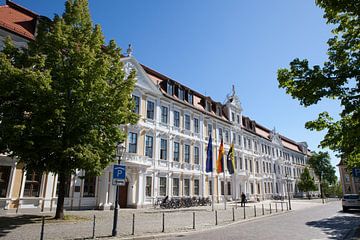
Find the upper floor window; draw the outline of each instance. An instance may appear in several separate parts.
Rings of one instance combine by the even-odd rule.
[[[184,94],[184,90],[180,88],[179,87],[178,94],[179,92],[179,96],[178,96],[180,100],[184,100],[185,95]]]
[[[175,127],[179,127],[180,125],[180,115],[179,111],[175,111],[174,109],[174,125]]]
[[[188,95],[188,102],[191,104],[193,104],[193,97],[192,93],[189,92]]]
[[[185,129],[188,130],[190,130],[190,123],[191,125],[190,120],[190,115],[185,114],[185,122],[184,126],[185,124]]]
[[[208,124],[208,136],[210,136],[212,132],[212,124]]]
[[[223,139],[223,133],[221,128],[218,129],[219,133],[219,138],[222,139]]]
[[[172,160],[179,162],[179,143],[178,142],[174,142],[174,159]]]
[[[217,107],[217,114],[218,116],[222,116],[222,111],[221,107]]]
[[[232,115],[232,120],[234,123],[235,119],[235,113],[232,112],[231,117]]]
[[[240,117],[241,116],[237,115],[237,123],[240,124]]]
[[[161,106],[161,122],[167,124],[168,120],[168,108],[164,106]]]
[[[224,130],[225,136],[225,142],[227,142],[228,144],[229,140],[229,134],[228,130]]]
[[[167,82],[167,93],[172,96],[174,92],[173,91],[173,84],[169,82]]]
[[[128,152],[131,153],[136,153],[137,151],[137,133],[129,132],[129,143]]]
[[[190,145],[185,144],[184,147],[184,160],[186,163],[190,163]]]
[[[146,145],[145,148],[145,156],[146,156],[150,158],[154,157],[153,156],[153,137],[151,136],[146,136],[145,145]]]
[[[209,112],[211,112],[211,103],[207,101],[206,102],[206,110]]]
[[[140,98],[137,96],[134,95],[132,96],[135,103],[135,107],[133,111],[135,113],[139,114],[140,112]]]
[[[194,150],[194,164],[199,164],[199,147],[196,147],[195,145]]]
[[[150,119],[154,119],[154,102],[150,101],[147,101],[147,118]]]
[[[238,145],[242,146],[241,145],[241,135],[238,135]]]
[[[195,133],[199,133],[199,119],[195,118],[194,119],[194,129]]]
[[[167,160],[167,140],[165,139],[161,139],[160,152],[160,159],[165,160]]]

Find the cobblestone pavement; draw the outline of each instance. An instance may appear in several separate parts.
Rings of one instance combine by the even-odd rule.
[[[71,220],[63,221],[56,221],[51,219],[55,213],[31,214],[8,214],[0,216],[0,238],[5,240],[16,239],[39,239],[41,228],[41,216],[46,216],[44,232],[44,239],[74,239],[91,238],[93,229],[93,216],[96,216],[95,236],[100,237],[107,237],[111,236],[113,220],[113,211],[107,211],[67,211],[65,214],[70,216]],[[142,209],[120,209],[119,213],[118,228],[118,236],[123,238],[132,237],[132,228],[133,214],[135,215],[134,236],[148,236],[162,234],[162,223],[163,213],[165,218],[164,233],[176,233],[210,229],[215,227],[215,210],[213,213],[211,205],[206,207],[197,207],[172,210],[167,210],[150,208]],[[223,204],[215,204],[215,209],[217,213],[217,219],[218,227],[233,223],[233,215],[236,221],[246,221],[255,217],[254,205],[256,208],[256,218],[263,217],[262,205],[264,208],[264,215],[269,217],[271,204],[271,215],[285,213],[287,209],[287,202],[264,201],[259,203],[249,203],[245,208],[245,214],[246,220],[244,220],[244,208],[237,206],[233,203],[228,203],[226,211]],[[321,200],[291,200],[292,210],[297,210],[315,206],[322,205]],[[193,215],[195,212],[195,226],[196,230],[193,229]]]

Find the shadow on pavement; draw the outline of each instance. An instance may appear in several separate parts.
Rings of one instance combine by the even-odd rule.
[[[335,216],[331,218],[328,218],[316,221],[307,222],[306,225],[319,228],[327,235],[329,239],[347,239],[347,234],[352,230],[359,227],[360,223],[360,210],[355,210],[357,211],[352,211],[346,212],[350,215]]]
[[[28,224],[41,223],[42,219],[42,216],[36,215],[21,215],[19,216],[0,216],[0,237],[3,237],[14,229],[23,225]]]

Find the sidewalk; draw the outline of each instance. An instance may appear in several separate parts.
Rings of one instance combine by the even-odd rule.
[[[150,236],[167,233],[176,233],[202,230],[227,225],[233,223],[233,216],[237,222],[239,221],[247,221],[255,218],[255,214],[254,205],[256,209],[256,218],[266,216],[270,216],[270,203],[271,205],[271,215],[285,213],[287,209],[287,202],[275,201],[264,201],[256,203],[248,203],[245,208],[245,220],[244,217],[244,209],[239,203],[237,208],[235,202],[228,202],[226,211],[223,203],[218,203],[214,205],[215,211],[213,212],[211,206],[164,210],[159,208],[133,209],[119,209],[118,232],[118,237],[123,238],[128,238],[144,236]],[[15,214],[0,216],[0,235],[4,240],[17,239],[40,239],[41,221],[41,216],[46,216],[44,239],[78,239],[91,238],[93,231],[93,217],[96,216],[95,237],[111,237],[113,221],[113,211],[67,211],[65,214],[70,216],[71,220],[63,221],[56,221],[51,219],[55,213],[49,213],[26,215],[17,215]],[[304,200],[291,200],[292,209],[296,210],[322,204],[321,201],[312,200],[308,201]],[[135,215],[134,236],[132,233],[133,213]],[[195,212],[195,230],[193,228],[193,218]],[[165,221],[164,228],[164,233],[162,233],[163,227],[163,216]],[[217,212],[217,226],[215,217]]]

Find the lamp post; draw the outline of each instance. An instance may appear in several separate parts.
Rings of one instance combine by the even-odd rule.
[[[114,216],[113,223],[112,236],[117,236],[117,226],[118,216],[118,212],[119,206],[118,208],[119,194],[119,187],[120,186],[116,185],[116,194],[115,199]],[[126,147],[122,144],[121,143],[117,145],[116,150],[116,155],[118,162],[119,165],[120,163],[123,155],[126,149]]]
[[[289,210],[291,210],[291,202],[290,197],[289,186],[288,182],[289,182],[288,174],[286,174],[285,177],[286,177],[287,189],[288,196]]]

